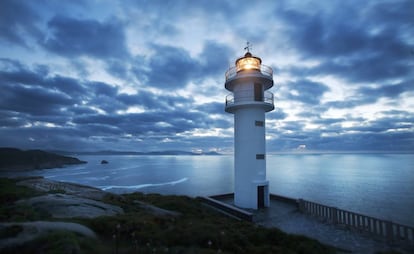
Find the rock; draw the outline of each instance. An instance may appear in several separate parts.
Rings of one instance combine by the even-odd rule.
[[[0,232],[14,231],[14,233],[1,238],[0,241],[0,250],[4,248],[13,246],[20,245],[33,240],[43,234],[58,230],[70,231],[87,237],[96,238],[96,234],[92,230],[85,226],[80,224],[67,222],[58,222],[38,221],[33,222],[13,223],[0,223]]]
[[[17,202],[33,206],[35,208],[49,213],[52,217],[57,218],[93,218],[101,216],[112,216],[123,213],[123,209],[117,206],[112,205],[104,203],[99,201],[81,197],[73,195],[63,194],[50,194],[46,195],[35,197],[25,200],[21,200]]]
[[[75,195],[80,197],[92,199],[97,200],[102,200],[108,193],[97,188],[89,186],[79,184],[63,182],[59,182],[50,180],[40,177],[36,178],[32,178],[20,181],[16,184],[24,186],[37,190],[46,192],[51,191],[61,192],[67,194]]]
[[[103,160],[102,159],[101,164],[108,164],[109,162],[105,160]]]

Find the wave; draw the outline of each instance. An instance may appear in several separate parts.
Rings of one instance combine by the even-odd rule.
[[[147,184],[133,185],[121,186],[119,185],[103,186],[98,187],[105,191],[111,189],[139,189],[149,187],[155,187],[169,185],[174,185],[187,181],[188,179],[186,176],[185,178],[179,179],[179,180],[161,183],[153,183]]]
[[[92,172],[88,171],[82,171],[80,172],[70,173],[64,174],[66,173],[56,174],[50,174],[52,175],[45,174],[44,177],[47,178],[53,178],[60,177],[60,179],[63,175],[63,177],[70,176],[82,175],[86,174],[90,174]]]

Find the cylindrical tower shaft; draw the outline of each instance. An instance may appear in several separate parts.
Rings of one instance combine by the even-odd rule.
[[[236,111],[234,114],[234,124],[235,170],[234,174],[235,178],[235,204],[241,207],[252,208],[256,208],[259,206],[268,206],[268,199],[264,196],[262,202],[257,196],[258,183],[262,186],[267,186],[266,175],[266,167],[265,154],[266,150],[265,143],[265,111],[259,107],[251,107]]]

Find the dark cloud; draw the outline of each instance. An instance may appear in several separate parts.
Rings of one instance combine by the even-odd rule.
[[[328,126],[334,124],[340,123],[346,120],[345,118],[319,118],[312,121],[313,123],[320,124],[324,126]]]
[[[410,80],[402,82],[395,84],[382,84],[374,87],[368,86],[362,86],[356,90],[354,95],[341,101],[330,101],[325,103],[320,107],[325,109],[334,108],[338,108],[343,109],[348,108],[352,108],[363,105],[368,105],[376,102],[382,98],[388,98],[393,99],[397,101],[401,95],[414,89],[414,80]]]
[[[207,77],[222,75],[223,71],[228,68],[227,63],[231,52],[230,48],[225,45],[217,43],[213,41],[207,41],[204,46],[203,51],[196,57],[192,57],[188,51],[182,48],[177,47],[153,44],[152,49],[156,53],[145,59],[139,57],[135,59],[134,67],[131,70],[135,75],[137,79],[149,86],[153,86],[159,89],[170,89],[174,90],[186,87],[190,81],[197,83],[201,82]],[[118,74],[127,73],[127,69],[122,66],[112,66],[111,70]]]
[[[125,62],[124,59],[106,59],[105,64],[106,62],[106,70],[110,73],[116,77],[119,77],[123,79],[127,79],[129,77],[130,73],[130,69],[128,66],[128,62]]]
[[[115,58],[126,57],[128,54],[125,43],[125,36],[122,23],[114,19],[112,19],[106,22],[100,22],[96,20],[88,19],[77,19],[64,16],[55,16],[48,22],[49,34],[42,44],[48,50],[60,55],[69,57],[78,56],[90,56],[98,58]]]
[[[199,60],[201,63],[201,75],[209,76],[214,75],[223,75],[223,70],[226,70],[228,67],[228,62],[233,54],[232,50],[228,46],[223,44],[219,44],[213,41],[207,41],[204,46],[203,51],[199,56]]]
[[[275,119],[280,120],[284,119],[289,115],[281,109],[277,108],[277,104],[275,110],[270,112],[267,114],[267,118],[273,120]]]
[[[27,1],[15,0],[2,0],[0,3],[0,40],[3,40],[11,44],[15,44],[20,45],[25,47],[29,47],[29,44],[27,42],[27,36],[33,37],[36,39],[42,35],[41,31],[37,28],[36,24],[39,20],[39,16],[34,12],[32,8]]]
[[[157,112],[162,111],[170,111],[179,108],[185,109],[191,106],[193,102],[194,102],[192,98],[184,98],[186,97],[176,95],[172,93],[159,94],[155,94],[151,92],[142,90],[136,94],[130,95],[122,93],[117,96],[117,100],[129,107],[134,106],[138,106],[148,110]]]
[[[75,79],[59,76],[54,76],[48,77],[48,70],[37,65],[33,71],[20,64],[6,59],[2,59],[0,64],[4,66],[9,65],[4,71],[0,71],[0,81],[3,89],[0,102],[0,109],[5,109],[16,112],[22,112],[36,115],[59,114],[61,109],[68,107],[79,102],[84,96],[87,90]]]
[[[311,104],[315,105],[319,104],[320,100],[324,93],[330,90],[327,86],[321,83],[308,80],[297,80],[299,81],[290,82],[286,84],[280,96],[284,99],[291,100],[299,101],[306,104]]]
[[[403,93],[414,90],[414,80],[408,80],[408,81],[390,85],[384,85],[377,87],[374,88],[370,87],[362,87],[357,90],[357,93],[362,95],[363,96],[367,97],[371,97],[379,99],[379,98],[386,97],[395,99],[397,98]]]
[[[0,108],[12,111],[29,113],[35,115],[56,114],[61,107],[70,105],[74,102],[70,97],[62,93],[57,92],[48,90],[42,89],[38,87],[31,87],[8,85],[2,85],[2,99],[0,102]]]
[[[155,54],[148,60],[148,63],[144,70],[138,68],[138,73],[143,73],[146,77],[148,87],[149,86],[153,86],[160,89],[170,89],[174,90],[180,88],[184,88],[192,78],[197,76],[199,74],[200,66],[197,60],[193,59],[185,49],[169,46],[153,45],[153,50],[155,50]]]
[[[218,114],[223,115],[225,114],[224,111],[225,106],[224,103],[216,102],[209,102],[211,103],[207,103],[197,106],[197,108],[198,110],[208,114]]]
[[[272,150],[294,150],[300,145],[305,144],[308,149],[312,150],[361,151],[365,150],[380,151],[398,151],[411,150],[414,144],[414,136],[411,131],[414,127],[414,114],[400,110],[392,110],[381,112],[384,117],[375,119],[353,118],[319,118],[311,119],[310,123],[322,125],[323,127],[319,129],[306,129],[305,121],[294,121],[285,122],[275,130],[273,129],[267,131],[270,133],[278,138],[269,141],[268,148]],[[340,124],[346,121],[352,121],[355,125],[348,127],[342,127]]]
[[[3,145],[31,148],[78,150],[116,149],[131,150],[188,149],[195,147],[233,147],[233,139],[229,131],[233,125],[233,115],[224,113],[224,101],[213,101],[218,94],[224,94],[224,73],[235,59],[235,48],[241,49],[245,39],[254,43],[253,53],[262,51],[262,59],[272,65],[281,86],[274,90],[276,109],[265,116],[269,121],[268,135],[276,138],[268,141],[268,151],[293,149],[305,143],[310,150],[414,150],[412,109],[404,109],[401,101],[409,102],[413,88],[413,37],[414,25],[412,11],[414,5],[413,1],[370,1],[357,5],[353,2],[312,3],[312,8],[305,2],[284,1],[242,4],[231,1],[155,1],[94,4],[85,0],[67,3],[12,1],[0,1],[0,46],[4,55],[0,60],[0,135]],[[331,85],[311,80],[323,80],[327,77],[334,79],[339,86],[349,85],[350,89],[345,93],[348,97],[338,100]],[[358,111],[358,105],[370,106],[381,104],[373,119]],[[96,78],[95,66],[91,66],[97,59],[102,66],[104,75]],[[212,129],[225,132],[226,136],[191,135],[212,133]],[[340,109],[337,117],[325,118],[327,111]],[[324,95],[329,92],[333,95],[330,102]],[[209,98],[209,103],[201,103],[201,98]],[[287,62],[281,62],[280,56],[287,58]],[[199,39],[198,30],[205,33]],[[293,62],[296,58],[305,63]],[[193,37],[188,31],[196,31]]]
[[[406,112],[400,116],[388,117],[390,116],[374,119],[376,120],[371,120],[361,121],[361,125],[346,128],[342,128],[346,131],[351,131],[377,133],[389,133],[397,131],[409,131],[414,128],[414,115]]]
[[[42,83],[43,78],[36,73],[28,69],[19,62],[17,61],[2,58],[0,61],[0,66],[2,67],[0,71],[0,80],[2,83],[15,84],[24,84],[33,85],[37,84]]]
[[[11,111],[4,110],[0,110],[0,126],[2,126],[4,128],[13,128],[22,127],[29,123],[28,122],[27,119],[20,117],[21,115],[20,113]]]
[[[359,7],[348,2],[340,3],[335,9],[341,12],[309,13],[303,11],[288,9],[282,11],[280,16],[291,28],[287,34],[305,59],[313,58],[321,61],[319,66],[301,71],[305,74],[319,75],[322,73],[330,75],[334,74],[354,82],[372,82],[395,78],[412,73],[409,62],[413,62],[410,53],[414,45],[405,39],[413,36],[413,26],[406,22],[414,18],[392,19],[401,12],[406,14],[408,9],[414,7],[410,1],[399,1],[395,2],[382,2],[374,3],[371,9],[366,10],[378,21],[381,16],[381,22],[372,22],[371,17],[362,15]],[[379,15],[384,11],[384,16]]]

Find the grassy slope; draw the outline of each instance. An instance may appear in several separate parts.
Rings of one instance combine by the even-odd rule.
[[[123,207],[126,214],[112,217],[101,217],[94,219],[75,219],[71,220],[88,226],[98,234],[99,240],[88,239],[69,232],[53,232],[16,249],[6,250],[12,253],[37,253],[40,249],[43,253],[83,251],[81,253],[215,253],[219,252],[224,253],[334,253],[334,250],[314,240],[304,237],[285,234],[277,229],[269,229],[257,226],[251,223],[238,221],[223,216],[206,207],[199,200],[181,196],[146,195],[139,193],[135,193],[121,196],[108,195],[105,201]],[[15,186],[15,181],[8,179],[0,179],[0,197],[2,204],[0,215],[1,221],[16,221],[51,220],[47,213],[37,211],[31,207],[14,206],[13,202],[21,198],[39,194],[25,187]],[[156,216],[134,204],[133,200],[140,200],[165,209],[176,211],[182,214],[178,217],[164,217]],[[14,228],[0,234],[2,238],[18,233],[19,229]]]

